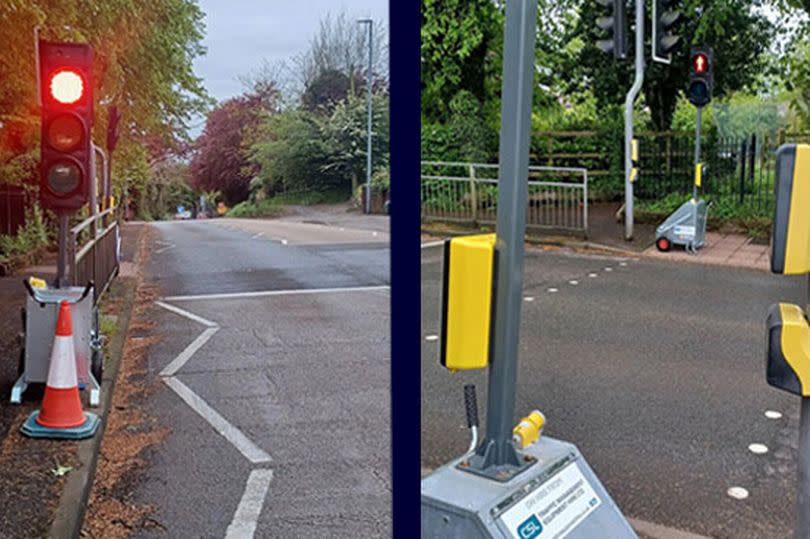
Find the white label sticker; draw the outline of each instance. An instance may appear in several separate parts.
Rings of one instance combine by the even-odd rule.
[[[674,235],[681,237],[694,238],[697,229],[693,226],[676,226],[674,229]]]
[[[503,514],[501,518],[514,539],[559,539],[565,537],[582,521],[601,504],[601,500],[575,463],[571,463]]]

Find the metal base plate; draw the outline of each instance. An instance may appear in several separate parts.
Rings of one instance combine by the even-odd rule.
[[[84,413],[86,419],[85,423],[77,427],[58,429],[44,427],[35,421],[40,411],[34,411],[22,426],[21,431],[24,435],[34,438],[63,439],[68,439],[77,440],[91,437],[97,432],[100,425],[100,420],[96,414],[89,412]]]
[[[591,539],[595,537],[609,537],[613,539],[637,539],[637,536],[574,444],[544,437],[520,453],[538,459],[536,463],[507,482],[500,482],[461,470],[457,467],[463,458],[452,461],[422,480],[421,497],[421,539],[486,539],[490,538],[541,539],[564,536],[571,539]]]

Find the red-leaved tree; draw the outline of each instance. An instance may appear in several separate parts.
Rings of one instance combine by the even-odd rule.
[[[191,169],[193,184],[197,189],[211,191],[220,191],[229,205],[233,205],[246,199],[249,193],[249,182],[256,173],[255,166],[248,161],[245,156],[246,141],[250,134],[258,125],[262,117],[278,111],[279,93],[274,83],[256,84],[251,90],[239,96],[227,100],[215,107],[208,115],[205,129],[194,145]]]

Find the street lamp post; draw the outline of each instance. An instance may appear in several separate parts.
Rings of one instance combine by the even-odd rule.
[[[373,20],[369,19],[359,19],[358,23],[368,25],[368,57],[367,80],[367,107],[368,111],[367,128],[367,177],[365,189],[366,194],[365,213],[371,214],[371,187],[372,165],[372,122],[373,118],[372,109],[372,87],[373,33]]]

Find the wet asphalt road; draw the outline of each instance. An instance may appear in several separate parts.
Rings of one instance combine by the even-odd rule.
[[[532,250],[526,256],[524,295],[535,299],[523,302],[518,389],[515,420],[537,407],[549,418],[545,434],[576,443],[627,516],[673,528],[719,538],[784,538],[793,536],[799,400],[766,385],[764,350],[765,321],[768,305],[781,300],[804,304],[804,279],[774,276],[763,272],[697,265],[609,258]],[[462,385],[476,382],[484,425],[486,396],[486,372],[450,374],[437,364],[438,341],[422,340],[422,470],[432,469],[465,451],[469,441],[464,415]],[[423,337],[437,334],[441,271],[441,248],[423,249],[422,278]],[[735,485],[749,490],[748,499],[732,499],[726,491]],[[747,447],[756,442],[768,447],[765,455],[753,454]],[[782,419],[765,418],[765,410],[781,411]]]
[[[144,478],[134,492],[134,500],[155,506],[154,529],[138,531],[138,537],[226,537],[252,470],[271,469],[273,473],[256,526],[255,538],[334,537],[390,537],[390,440],[388,427],[390,347],[389,328],[389,254],[386,240],[346,232],[347,243],[332,239],[328,245],[317,243],[318,228],[299,222],[301,244],[283,244],[271,227],[262,235],[209,221],[156,223],[145,280],[158,286],[163,297],[266,291],[286,291],[279,295],[187,300],[172,297],[165,302],[204,319],[218,329],[183,365],[174,376],[269,458],[253,462],[165,384],[153,397],[150,413],[172,430],[167,439],[149,454]],[[149,372],[155,377],[210,326],[157,305],[149,312],[161,341],[150,349]],[[382,286],[374,289],[297,293],[302,290]]]

